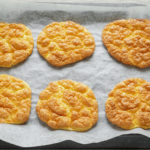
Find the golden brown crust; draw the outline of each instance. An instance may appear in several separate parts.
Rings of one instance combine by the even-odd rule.
[[[89,33],[87,29],[84,27],[74,22],[70,21],[65,21],[67,22],[54,22],[46,26],[39,35],[38,37],[37,44],[37,48],[40,54],[51,64],[55,66],[60,67],[69,64],[74,63],[92,55],[94,51],[95,47],[95,43],[94,38],[91,33]]]
[[[121,20],[118,20],[108,24],[105,27],[102,34],[102,38],[103,42],[107,49],[110,54],[116,59],[121,62],[125,64],[132,65],[141,68],[145,68],[150,66],[150,20],[144,19],[130,19],[126,20],[125,19]]]
[[[29,55],[31,55],[33,48],[34,43],[33,40],[32,34],[30,30],[24,25],[23,24],[19,24],[11,23],[13,24],[3,23],[1,21],[0,26],[0,67],[11,67],[23,61],[28,58]]]
[[[116,85],[116,87],[110,92],[107,100],[105,106],[106,115],[109,121],[114,124],[124,129],[131,129],[139,127],[141,128],[148,129],[150,128],[150,83],[145,81],[145,80],[138,78],[133,78],[126,80]]]
[[[37,104],[36,109],[38,115],[41,120],[48,124],[48,126],[54,129],[62,129],[67,130],[84,131],[89,130],[94,125],[95,125],[98,119],[98,104],[96,99],[91,89],[87,86],[78,82],[77,82],[70,80],[61,80],[50,83],[47,88],[40,93],[39,100]]]
[[[0,123],[17,124],[21,124],[25,123],[28,119],[30,114],[31,104],[31,90],[27,83],[19,79],[9,75],[3,74],[1,74],[0,77]]]

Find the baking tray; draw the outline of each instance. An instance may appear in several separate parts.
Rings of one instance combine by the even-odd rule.
[[[115,4],[113,3],[95,3],[97,4],[85,3],[55,3],[43,2],[37,1],[39,2],[28,2],[24,3],[24,7],[22,3],[23,2],[15,2],[17,7],[15,11],[14,9],[14,5],[9,5],[10,10],[7,10],[8,8],[9,7],[2,7],[3,11],[1,11],[1,15],[7,11],[10,12],[5,16],[7,16],[5,21],[12,22],[15,20],[22,23],[27,24],[29,18],[30,21],[36,18],[32,18],[32,13],[35,16],[42,15],[39,17],[45,17],[49,18],[49,16],[47,16],[47,13],[50,15],[51,19],[57,21],[68,20],[72,20],[78,22],[83,25],[88,23],[89,21],[94,22],[95,20],[99,22],[110,22],[114,20],[126,18],[129,16],[133,18],[144,18],[142,17],[148,18],[150,17],[148,13],[145,12],[149,10],[148,6],[144,4],[134,3]],[[5,72],[8,73],[12,74],[15,72],[15,68],[13,73],[11,73],[11,70],[7,69],[1,69],[1,73]],[[20,14],[20,10],[22,6],[28,10],[28,12]],[[67,15],[64,17],[62,14],[62,20],[60,20],[60,16],[57,19],[57,15],[60,15],[64,12],[66,11],[67,9]],[[72,143],[76,143],[75,142],[67,141],[63,142],[63,141],[60,143],[66,143],[67,146],[68,144],[67,143],[71,143],[70,148],[72,148]],[[142,73],[147,72],[149,71],[147,70],[142,70],[144,71],[139,71],[142,77]],[[52,14],[48,13],[48,6],[51,10]],[[134,69],[132,67],[122,66],[132,70]],[[77,17],[80,12],[81,14],[82,19]],[[87,145],[87,146],[91,144],[92,147],[95,145],[95,149],[97,144],[92,144],[91,143]],[[4,6],[6,5],[7,6],[7,1],[3,1]],[[93,18],[87,16],[86,13],[89,13]],[[132,134],[132,137],[137,137],[140,135],[133,136]],[[56,13],[55,17],[52,15],[54,13]],[[15,18],[11,17],[12,13]],[[43,19],[44,24],[46,24],[45,20]],[[116,63],[119,63],[114,61],[112,57],[111,59]],[[76,144],[81,146],[83,144]],[[22,65],[19,65],[20,69]],[[34,5],[35,7],[37,9],[34,9]],[[11,12],[11,10],[14,10],[14,11]],[[37,41],[34,38],[35,42]],[[126,132],[123,133],[122,131],[122,135]],[[53,143],[50,145],[54,145]],[[88,58],[87,60],[84,61],[88,61]],[[122,137],[118,138],[121,139]],[[109,14],[108,12],[109,9]],[[42,25],[41,28],[42,30]],[[29,61],[31,60],[26,60]],[[71,70],[71,65],[70,68]],[[127,136],[122,136],[125,137]],[[17,68],[18,69],[18,65]]]

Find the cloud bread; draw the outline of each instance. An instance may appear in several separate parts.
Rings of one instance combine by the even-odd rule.
[[[62,129],[67,130],[84,131],[89,130],[94,125],[95,125],[98,119],[98,104],[96,99],[91,89],[87,86],[81,83],[70,80],[61,80],[50,83],[47,88],[40,93],[39,100],[37,104],[36,109],[38,115],[41,120],[45,122],[48,126],[54,129]]]
[[[84,27],[74,22],[70,21],[65,21],[67,22],[54,22],[46,26],[38,36],[37,45],[38,50],[41,55],[42,56],[51,64],[55,66],[59,67],[76,62],[82,60],[87,57],[88,57],[93,54],[95,47],[95,43],[94,38],[91,33],[89,33],[87,29]]]
[[[23,24],[19,24],[11,23],[13,24],[4,23],[0,23],[0,67],[11,67],[23,61],[28,58],[29,55],[31,55],[33,48],[34,43],[33,40],[32,34],[30,30],[24,25]]]
[[[150,127],[150,82],[146,82],[145,80],[138,78],[132,78],[127,80],[126,80],[116,85],[114,89],[110,92],[107,100],[105,106],[106,115],[109,121],[113,124],[124,129],[128,129],[139,128],[149,129]]]
[[[30,112],[31,106],[31,90],[28,84],[21,80],[12,76],[4,74],[1,74],[0,77],[0,123],[17,124],[22,124],[26,122],[28,120]]]
[[[144,19],[126,19],[128,20],[122,19],[124,20],[118,20],[110,23],[106,25],[104,29],[102,34],[102,38],[103,42],[107,49],[110,54],[116,59],[121,62],[125,64],[132,65],[141,68],[145,68],[150,66],[150,20]]]

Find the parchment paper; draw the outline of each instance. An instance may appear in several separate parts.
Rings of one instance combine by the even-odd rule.
[[[31,30],[33,34],[35,45],[32,55],[24,62],[12,68],[8,69],[0,68],[0,74],[4,73],[12,75],[26,81],[30,86],[32,90],[32,109],[29,121],[23,125],[16,125],[0,124],[0,139],[19,146],[28,147],[46,145],[56,143],[66,140],[71,140],[83,144],[100,142],[121,135],[135,133],[142,134],[150,137],[150,130],[137,129],[129,130],[123,130],[110,124],[105,117],[105,103],[108,94],[114,87],[117,83],[131,77],[140,77],[150,82],[150,68],[144,69],[138,69],[134,67],[130,67],[118,62],[109,55],[102,43],[101,36],[102,30],[107,23],[117,19],[128,18],[145,18],[150,19],[150,12],[149,14],[150,7],[138,4],[87,4],[60,4],[44,3],[40,2],[36,3],[32,2],[29,3],[25,2],[5,1],[0,1],[0,21],[11,22],[18,22],[26,24]],[[80,132],[57,130],[52,130],[46,125],[39,120],[36,114],[35,109],[39,94],[48,84],[50,82],[62,79],[70,79],[84,83],[91,87],[95,94],[99,104],[99,120],[96,126],[86,132]],[[92,57],[71,65],[61,68],[55,68],[48,64],[37,52],[36,44],[37,36],[44,26],[54,21],[64,21],[66,20],[71,20],[79,23],[84,26],[94,35],[96,43],[96,48]]]

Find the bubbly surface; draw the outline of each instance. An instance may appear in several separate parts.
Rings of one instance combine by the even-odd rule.
[[[150,128],[150,82],[146,82],[145,80],[138,78],[132,78],[127,80],[126,80],[116,85],[116,87],[110,92],[107,100],[105,106],[106,115],[109,121],[114,124],[122,128],[127,129],[131,129],[139,127],[141,128],[148,129]]]
[[[87,86],[81,83],[70,80],[61,80],[50,83],[47,88],[40,93],[39,100],[36,107],[36,110],[40,119],[46,123],[48,124],[48,126],[54,129],[74,130],[77,131],[85,131],[89,129],[94,125],[95,125],[98,119],[98,104],[96,99],[91,89]]]
[[[0,67],[11,67],[23,61],[28,58],[29,55],[31,55],[33,48],[34,43],[31,31],[24,25],[23,24],[19,24],[11,23],[13,24],[4,23],[0,23]]]
[[[31,104],[31,90],[27,83],[19,79],[9,75],[2,74],[1,76],[0,74],[0,123],[16,124],[20,124],[25,123],[28,119],[30,114]]]
[[[58,67],[77,62],[93,54],[95,47],[95,42],[93,37],[91,33],[89,33],[87,29],[84,27],[74,22],[70,21],[65,21],[67,22],[54,22],[46,26],[39,35],[38,38],[37,43],[37,47],[40,54],[51,64]]]
[[[141,68],[145,68],[150,66],[150,20],[144,19],[130,19],[126,20],[118,20],[108,24],[104,29],[102,34],[102,38],[103,42],[107,49],[110,54],[116,59],[121,62],[125,64],[132,65]]]

